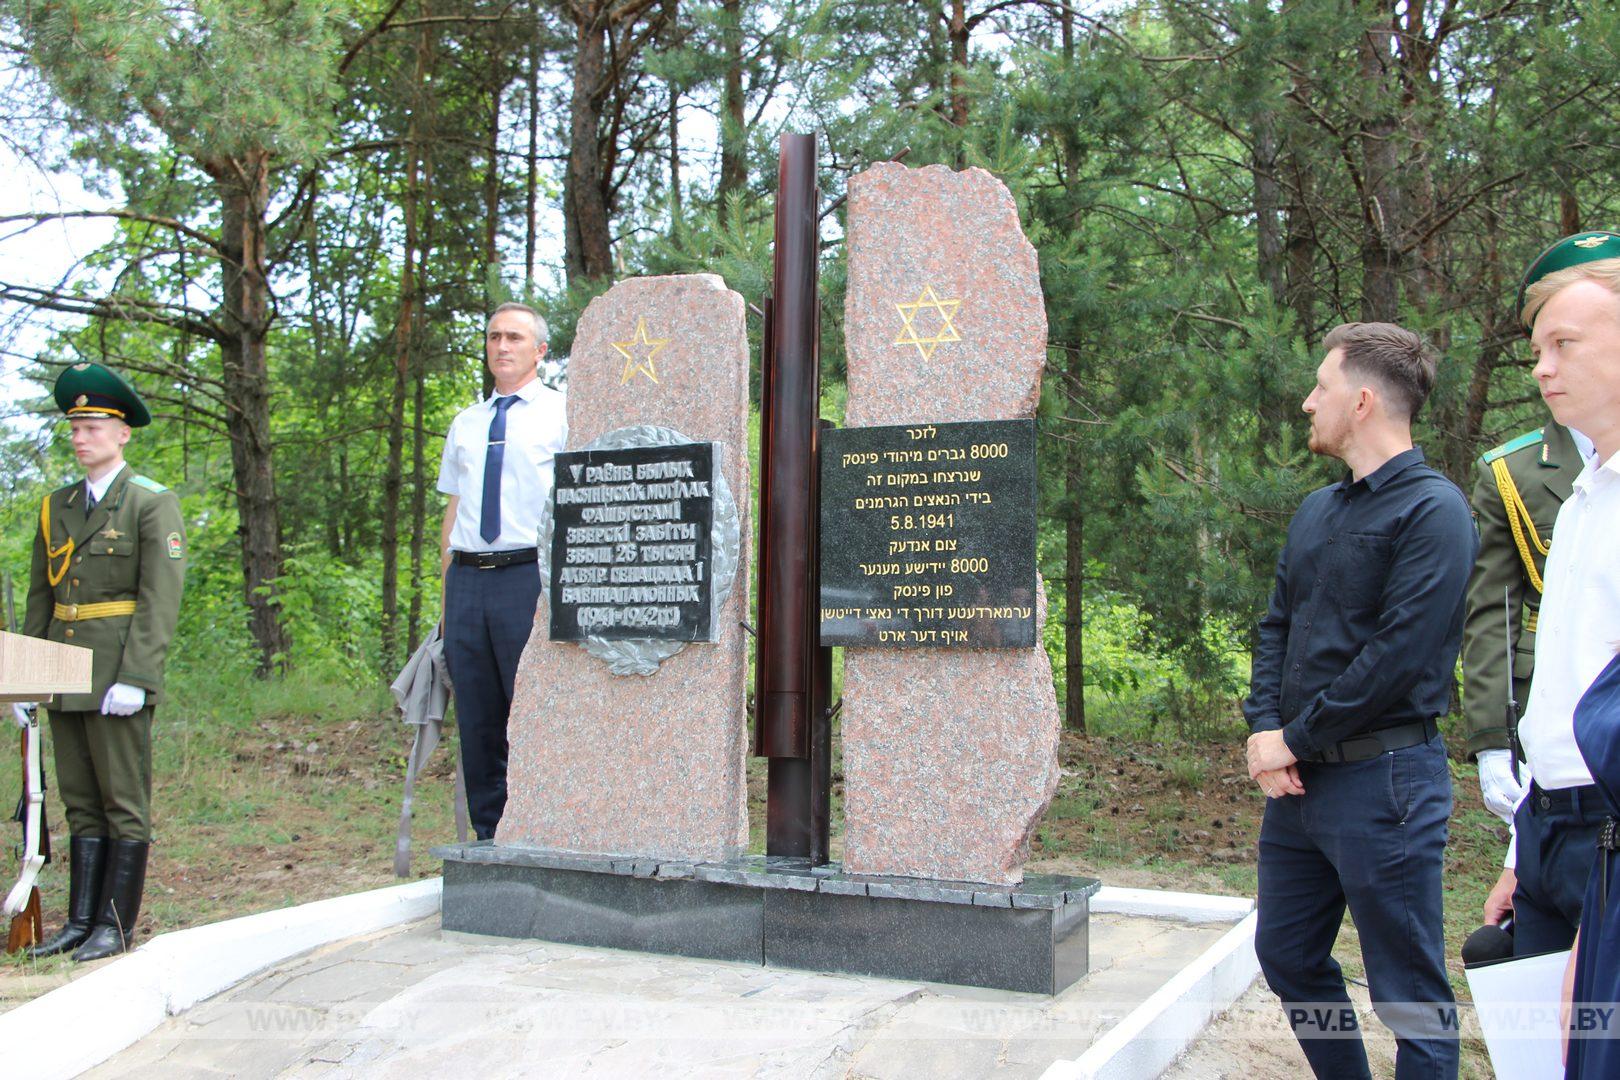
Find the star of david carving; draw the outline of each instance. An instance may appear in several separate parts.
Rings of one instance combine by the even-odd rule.
[[[915,345],[923,359],[930,359],[939,344],[962,341],[952,321],[962,302],[960,299],[940,299],[931,285],[926,285],[915,302],[895,304],[902,318],[904,326],[900,336],[895,340],[894,345]],[[931,309],[937,313],[940,321],[938,329],[930,336],[919,336],[914,319],[925,309]]]
[[[671,339],[649,339],[644,316],[638,322],[635,335],[628,341],[611,343],[613,348],[625,358],[626,362],[621,378],[621,385],[626,385],[636,373],[644,374],[655,383],[659,383],[653,359]],[[645,356],[638,360],[632,348],[639,352],[645,349]]]

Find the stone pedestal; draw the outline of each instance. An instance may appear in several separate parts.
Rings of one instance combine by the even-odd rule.
[[[1089,960],[1089,899],[1099,886],[1093,879],[1031,874],[1021,886],[999,887],[966,882],[922,881],[850,874],[836,864],[812,868],[801,860],[747,857],[712,863],[572,854],[484,842],[433,849],[445,862],[443,926],[446,930],[553,941],[802,969],[967,985],[1056,995],[1086,973]]]

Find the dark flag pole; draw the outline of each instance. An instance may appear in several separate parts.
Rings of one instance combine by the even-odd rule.
[[[818,198],[815,135],[781,136],[771,299],[767,300],[762,361],[761,510],[755,710],[755,754],[768,758],[766,855],[806,858],[815,866],[828,859],[830,779],[830,650],[818,646],[819,606],[818,498],[819,402]]]

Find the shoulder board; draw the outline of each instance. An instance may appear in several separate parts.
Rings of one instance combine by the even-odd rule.
[[[1481,462],[1486,464],[1525,448],[1541,444],[1544,440],[1544,429],[1538,429],[1522,435],[1494,448],[1482,455]]]
[[[156,493],[161,493],[169,490],[167,487],[156,481],[141,475],[132,475],[129,482]]]

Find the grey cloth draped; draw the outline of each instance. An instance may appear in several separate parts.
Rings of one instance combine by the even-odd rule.
[[[416,727],[413,744],[407,763],[402,806],[396,841],[394,871],[397,877],[408,877],[410,872],[410,839],[416,778],[439,743],[450,699],[451,687],[444,656],[442,629],[436,625],[411,656],[390,687],[405,723]],[[458,842],[468,841],[469,827],[464,779],[458,753],[455,772],[454,810]]]

